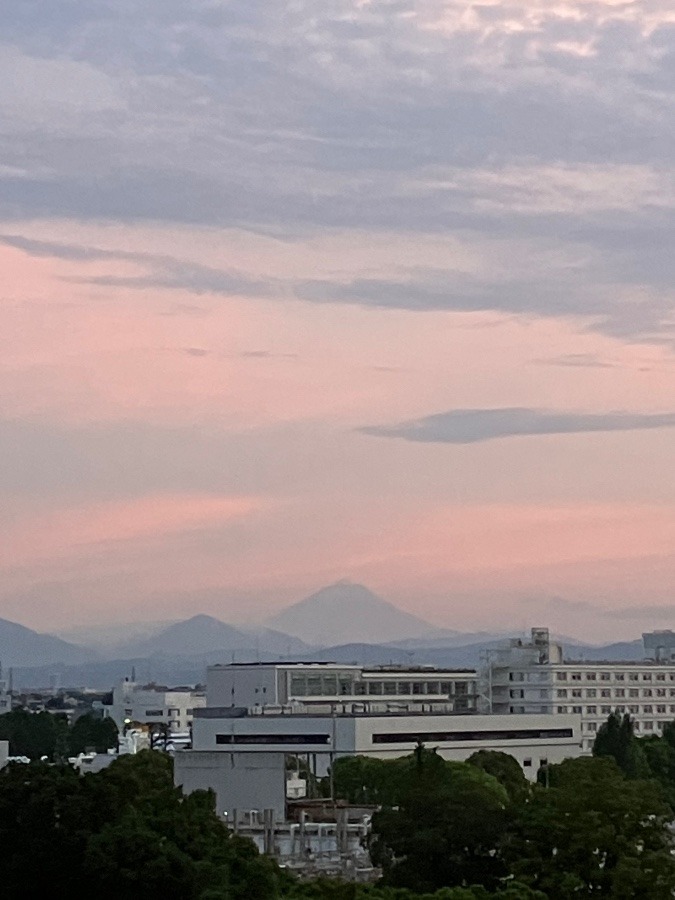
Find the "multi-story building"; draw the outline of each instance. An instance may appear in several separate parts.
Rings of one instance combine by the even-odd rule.
[[[229,816],[247,809],[272,809],[277,820],[285,818],[289,774],[300,768],[314,778],[326,776],[335,758],[360,755],[389,759],[409,754],[421,743],[436,750],[446,759],[462,761],[480,749],[498,750],[516,757],[528,777],[535,778],[539,767],[580,753],[580,716],[482,715],[475,713],[477,672],[393,667],[374,669],[318,663],[300,664],[279,663],[212,666],[207,673],[207,707],[195,710],[192,734],[192,749],[175,753],[175,781],[187,791],[209,787],[215,791],[219,810]]]
[[[203,707],[206,702],[204,693],[185,688],[172,689],[155,685],[140,685],[130,680],[126,680],[113,689],[111,705],[95,704],[96,708],[102,711],[103,716],[112,718],[121,731],[127,726],[138,723],[150,725],[159,723],[166,725],[171,733],[187,733],[191,727],[194,709]]]
[[[374,668],[328,663],[242,663],[234,665],[218,665],[209,667],[207,681],[207,705],[221,707],[231,706],[248,708],[303,705],[377,703],[401,710],[442,708],[442,712],[467,713],[476,712],[477,694],[477,672],[472,669],[439,669],[432,667],[381,666]]]
[[[507,648],[491,651],[485,674],[484,692],[488,710],[498,714],[580,715],[584,751],[589,752],[599,728],[612,712],[629,713],[633,719],[636,733],[640,735],[660,734],[664,724],[675,720],[675,662],[657,657],[639,662],[600,661],[596,662],[564,660],[561,645],[550,641],[548,629],[532,629],[531,641],[512,640]],[[665,638],[654,639],[654,646],[665,646]],[[650,647],[652,635],[643,635],[645,646]]]

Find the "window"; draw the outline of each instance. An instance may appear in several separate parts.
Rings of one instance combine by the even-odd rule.
[[[595,681],[596,679],[596,673],[594,672],[587,672],[586,675],[586,680],[589,681]]]
[[[602,672],[599,679],[606,682],[611,680],[611,673],[607,672]]]
[[[540,758],[540,766],[543,766],[541,767],[548,765],[548,759],[546,758]]]
[[[461,742],[513,740],[517,741],[530,739],[539,740],[553,738],[573,738],[573,728],[550,728],[510,729],[506,728],[479,731],[421,732],[414,732],[374,733],[371,738],[373,744],[381,744],[455,742]]]
[[[650,689],[644,689],[643,692],[643,696],[646,697],[652,697],[652,690]]]
[[[665,681],[665,674],[661,673],[656,675],[656,680],[661,682]]]
[[[623,673],[616,673],[615,676],[615,680],[623,682],[625,679],[625,674]]]
[[[586,693],[586,697],[589,698],[594,698],[598,695],[596,689],[587,689]]]
[[[606,698],[612,697],[611,696],[611,691],[608,689],[602,689],[600,693],[601,697]]]
[[[557,697],[560,698],[566,698],[567,696],[567,690],[565,689],[558,689],[557,692]],[[675,691],[673,691],[673,694],[675,694]]]
[[[216,734],[216,744],[220,745],[229,744],[254,744],[258,745],[265,744],[271,745],[276,744],[290,744],[294,745],[311,744],[330,744],[330,734],[245,734],[239,733],[237,734]]]
[[[616,689],[615,692],[615,697],[620,698],[626,697],[625,696],[625,689]]]
[[[653,710],[653,709],[652,705],[645,705],[643,708],[643,713],[648,714],[652,714]]]
[[[587,715],[593,715],[597,714],[597,707],[595,706],[587,706],[586,711]]]
[[[630,673],[629,676],[629,681],[634,681],[634,682],[639,680],[639,677],[637,673]]]
[[[647,682],[651,682],[652,680],[652,675],[649,673],[643,673],[643,681]]]
[[[629,705],[628,708],[629,713],[634,714],[638,714],[639,712],[639,707],[634,705]]]
[[[572,709],[572,713],[575,714],[581,714],[582,712],[582,707],[580,706],[573,706]]]
[[[160,717],[164,715],[164,713],[162,709],[156,710],[146,710],[145,712],[145,716],[148,717]]]
[[[527,767],[528,768],[532,766],[532,760],[531,758],[527,758],[523,760],[523,767]]]
[[[646,730],[653,730],[653,721],[645,721],[643,724],[643,729]]]
[[[368,684],[368,691],[369,695],[377,695],[381,696],[383,693],[383,683],[380,681],[370,681]],[[414,691],[415,687],[421,687],[417,684],[413,686],[413,693],[421,693],[421,690]]]
[[[590,732],[596,732],[597,730],[597,723],[595,722],[588,722],[590,723],[586,723],[586,730]]]
[[[572,690],[571,694],[573,698],[580,698],[582,697],[582,693],[581,689],[576,689]]]
[[[509,675],[509,679],[512,681],[522,682],[525,681],[525,674],[521,672],[511,672]]]
[[[607,715],[611,714],[612,710],[611,706],[602,706],[601,709],[601,714],[606,715]]]
[[[566,681],[567,679],[567,673],[565,672],[558,672],[556,675],[557,680],[560,681]]]
[[[510,691],[510,697],[513,699],[523,699],[524,697],[524,691],[522,690],[517,689],[513,689],[511,690]]]
[[[565,706],[558,706],[557,709],[557,713],[560,714],[566,714],[567,712],[567,707]]]
[[[675,705],[671,705],[669,709],[670,713],[675,713]]]
[[[169,715],[173,717],[177,717],[181,714],[180,713],[179,709],[169,709]]]
[[[326,674],[322,676],[322,695],[327,696],[337,696],[337,674]]]
[[[581,673],[576,672],[578,673],[572,673],[571,676],[571,680],[576,681],[581,681]]]
[[[662,715],[666,714],[666,706],[662,705],[658,705],[656,709],[657,713]]]
[[[397,682],[397,693],[400,695],[410,695],[411,691],[411,684],[408,682]]]
[[[663,688],[658,688],[655,693],[657,697],[665,697],[666,695],[666,690]]]
[[[634,698],[639,696],[639,690],[637,689],[630,689],[629,692],[629,697]]]

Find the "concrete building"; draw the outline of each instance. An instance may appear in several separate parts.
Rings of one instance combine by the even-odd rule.
[[[171,733],[188,733],[192,723],[194,710],[203,707],[206,702],[204,694],[187,688],[172,689],[155,685],[140,685],[130,680],[126,680],[114,688],[111,705],[95,704],[96,708],[101,710],[104,717],[112,717],[120,730],[133,723],[166,725]]]
[[[477,711],[477,672],[472,669],[439,669],[432,667],[383,666],[375,668],[327,663],[244,663],[213,666],[208,669],[207,686],[207,707],[279,708],[292,705],[311,706],[337,702],[346,704],[370,701],[393,704],[402,709],[421,707],[428,710],[441,705],[444,712],[467,713]]]
[[[272,810],[276,822],[286,819],[289,774],[300,759],[313,776],[324,777],[334,760],[342,756],[364,755],[388,759],[410,754],[420,742],[450,760],[464,760],[479,749],[499,750],[514,755],[528,777],[534,779],[540,766],[580,754],[580,716],[572,714],[553,718],[549,715],[482,715],[468,712],[465,701],[475,708],[475,672],[451,672],[446,670],[390,668],[376,669],[315,664],[241,665],[210,667],[207,678],[207,706],[194,712],[192,749],[175,753],[176,782],[187,791],[210,787],[216,792],[218,811],[230,819],[243,810]],[[457,697],[462,701],[461,712],[456,709]],[[264,703],[267,696],[275,702]]]
[[[598,730],[612,711],[631,714],[637,735],[661,734],[663,725],[675,719],[675,662],[663,658],[671,646],[664,637],[672,633],[660,632],[644,636],[645,647],[653,652],[653,658],[640,662],[592,661],[564,661],[561,645],[550,641],[548,629],[532,629],[531,641],[512,640],[504,649],[491,651],[485,674],[484,693],[489,711],[498,714],[567,716],[571,714],[581,718],[583,750],[589,753]]]

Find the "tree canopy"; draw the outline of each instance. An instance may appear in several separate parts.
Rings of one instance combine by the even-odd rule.
[[[213,794],[202,791],[186,796],[173,785],[171,760],[163,754],[144,751],[135,756],[122,757],[102,772],[80,776],[72,767],[38,762],[29,765],[11,764],[0,772],[0,844],[3,848],[3,899],[30,900],[44,895],[45,885],[49,885],[50,895],[78,900],[94,896],[103,900],[135,900],[143,896],[185,900],[272,900],[279,896],[277,872],[272,862],[260,856],[252,843],[231,834],[215,814]]]

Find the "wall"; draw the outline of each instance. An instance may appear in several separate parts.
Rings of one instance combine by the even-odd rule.
[[[236,753],[201,751],[177,751],[174,758],[174,781],[187,793],[200,789],[212,789],[216,794],[216,809],[219,815],[226,813],[229,819],[233,820],[235,810],[273,809],[276,821],[285,821],[285,787],[286,775],[284,753]]]
[[[246,667],[212,666],[207,669],[207,691],[206,698],[207,706],[222,707],[238,706],[243,707],[253,707],[257,705],[279,703],[276,687],[276,668],[272,666],[255,666]]]

